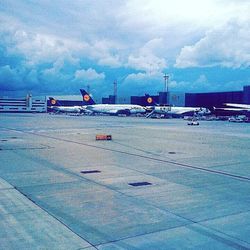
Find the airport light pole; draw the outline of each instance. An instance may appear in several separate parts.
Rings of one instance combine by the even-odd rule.
[[[117,97],[117,82],[115,79],[114,84],[114,102],[116,105]]]
[[[167,101],[167,105],[168,103],[168,87],[169,79],[169,75],[168,75],[165,73],[163,77],[164,78],[165,86],[164,92],[166,93]]]
[[[169,75],[166,75],[166,72],[163,77],[165,82],[165,87],[164,91],[167,92],[168,92],[168,87]]]

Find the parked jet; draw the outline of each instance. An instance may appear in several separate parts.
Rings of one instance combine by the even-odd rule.
[[[122,114],[126,115],[137,114],[142,114],[146,113],[146,109],[143,107],[139,105],[127,104],[95,104],[94,100],[92,98],[85,90],[81,89],[80,89],[83,99],[84,105],[86,105],[86,110],[90,111],[94,114],[95,113],[107,114],[112,115],[118,115]]]
[[[207,115],[211,113],[209,109],[201,107],[179,107],[167,105],[165,106],[161,106],[156,103],[153,99],[153,98],[148,95],[146,95],[147,99],[147,102],[151,105],[156,105],[154,106],[148,107],[148,109],[150,108],[153,110],[145,117],[150,117],[154,114],[164,115],[165,116],[169,116],[180,117],[186,115],[192,115],[196,114],[203,115]]]
[[[243,104],[229,103],[225,103],[226,106],[232,107],[247,111],[250,111],[250,105],[248,104]]]
[[[48,108],[52,111],[56,113],[83,113],[84,107],[82,106],[64,106],[60,104],[60,102],[52,97],[49,97],[50,102],[52,105],[53,106],[48,106]]]
[[[151,117],[153,114],[157,114],[170,116],[179,117],[186,115],[192,115],[196,114],[203,115],[207,115],[211,113],[207,108],[191,107],[184,107],[166,106],[155,106],[151,112],[147,115],[147,117]]]
[[[227,107],[215,108],[214,109],[215,114],[220,115],[228,116],[237,115],[245,115],[249,116],[250,114],[250,105],[246,104],[227,103],[223,104]]]

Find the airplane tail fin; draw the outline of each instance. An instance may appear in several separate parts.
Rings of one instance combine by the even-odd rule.
[[[81,94],[83,98],[83,104],[86,105],[90,105],[95,104],[95,102],[92,98],[84,89],[80,89]]]
[[[149,95],[150,94],[145,94],[146,100],[147,105],[152,106],[158,106],[159,104],[155,102],[154,98]]]
[[[61,106],[60,102],[52,97],[49,97],[50,102],[50,106]]]

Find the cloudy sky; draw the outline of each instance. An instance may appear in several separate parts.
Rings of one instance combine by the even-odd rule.
[[[90,85],[91,92],[97,96],[112,94],[114,80],[118,81],[118,94],[122,96],[148,93],[155,94],[164,88],[163,73],[170,74],[170,91],[203,92],[231,90],[241,90],[244,85],[250,85],[250,0],[244,0],[104,0],[39,0],[1,0],[0,16],[0,93],[15,95],[30,92],[34,95],[47,94],[79,94],[79,89]]]

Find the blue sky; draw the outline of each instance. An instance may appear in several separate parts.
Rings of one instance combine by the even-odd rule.
[[[0,93],[7,95],[18,95],[31,92],[35,95],[52,95],[79,94],[79,88],[84,88],[89,84],[92,93],[96,96],[112,95],[114,79],[118,81],[118,92],[119,96],[142,95],[147,92],[153,94],[163,90],[163,73],[170,74],[170,82],[169,86],[171,91],[198,92],[241,90],[244,85],[250,85],[250,0],[174,0],[104,0],[77,0],[73,1],[45,0],[38,1],[30,0],[2,0],[0,10]]]

